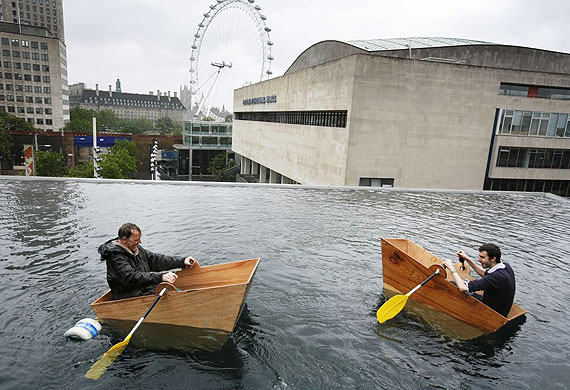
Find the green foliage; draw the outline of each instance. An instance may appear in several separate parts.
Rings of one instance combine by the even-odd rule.
[[[156,124],[156,128],[161,130],[170,131],[175,131],[182,130],[182,126],[181,124],[174,121],[170,118],[166,116],[157,120]]]
[[[3,111],[0,111],[0,120],[4,121],[5,130],[36,130],[30,123],[23,119],[15,116]]]
[[[131,179],[136,172],[137,167],[135,158],[125,149],[116,151],[103,155],[100,165],[102,169],[100,174],[103,178],[126,179]]]
[[[65,163],[65,159],[63,155],[59,153],[51,151],[37,151],[35,157],[36,169],[36,173],[38,176],[59,177],[67,175],[67,169]]]
[[[8,154],[9,149],[12,145],[12,140],[11,136],[6,133],[6,127],[5,122],[1,117],[0,119],[0,158],[5,155]]]
[[[79,165],[74,169],[69,170],[68,176],[71,177],[89,178],[93,178],[94,177],[93,173],[93,164],[92,162],[88,162]]]
[[[122,125],[121,121],[118,117],[113,111],[109,110],[102,110],[97,112],[96,116],[97,120],[97,127],[103,131],[117,131],[121,129]]]
[[[79,119],[77,120],[73,120],[65,124],[65,125],[63,129],[64,132],[72,131],[77,132],[92,132],[92,120],[89,120]]]
[[[224,120],[226,122],[233,122],[233,114],[230,114],[226,115],[226,116]]]
[[[215,176],[216,180],[221,181],[227,180],[231,180],[231,178],[225,175],[225,171],[235,165],[235,163],[233,160],[227,161],[227,155],[224,151],[218,154],[210,161],[208,169],[209,173]]]
[[[138,150],[133,142],[126,140],[120,140],[113,146],[110,153],[102,156],[103,161],[100,164],[102,170],[100,173],[103,178],[110,178],[127,179],[131,178],[136,174],[138,158]]]
[[[110,153],[101,155],[102,161],[98,164],[101,168],[100,174],[102,178],[115,179],[129,179],[136,175],[138,155],[138,150],[133,142],[126,140],[119,140],[112,148]],[[76,169],[70,171],[69,176],[74,177],[93,177],[93,163],[89,162],[77,166]]]

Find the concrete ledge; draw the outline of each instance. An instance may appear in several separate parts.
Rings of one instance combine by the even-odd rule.
[[[157,181],[133,179],[105,179],[83,178],[23,176],[14,176],[0,175],[0,181],[49,181],[93,183],[98,184],[121,183],[125,184],[164,185],[208,186],[231,187],[250,187],[310,190],[356,191],[388,192],[405,193],[435,193],[458,194],[499,195],[532,196],[533,197],[546,197],[553,200],[570,202],[570,199],[559,196],[551,193],[535,192],[499,191],[439,189],[405,188],[370,187],[352,186],[313,186],[294,184],[249,183],[233,182],[180,181]]]

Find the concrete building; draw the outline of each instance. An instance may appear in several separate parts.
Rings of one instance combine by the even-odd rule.
[[[326,41],[315,44],[300,55],[283,76],[238,89],[234,94],[234,120],[233,151],[242,156],[242,174],[255,174],[260,182],[296,182],[309,185],[385,186],[440,189],[546,191],[569,197],[570,167],[570,54],[468,40],[440,38],[408,38],[402,39],[342,42]]]
[[[97,83],[94,90],[86,88],[84,83],[77,83],[70,86],[70,105],[97,111],[104,110],[111,110],[121,119],[133,120],[134,119],[146,119],[151,120],[154,124],[159,118],[168,117],[176,122],[182,123],[186,116],[186,109],[178,97],[175,91],[172,97],[170,91],[163,93],[158,89],[156,95],[152,92],[145,94],[126,93],[121,91],[120,80],[117,80],[114,92],[110,84],[107,91],[100,90]]]
[[[21,1],[1,2],[0,6],[2,21],[0,25],[1,50],[0,57],[0,109],[27,120],[37,128],[46,131],[59,131],[69,120],[69,107],[66,48],[64,40],[62,0],[52,1]]]
[[[211,160],[219,154],[226,153],[226,159],[233,159],[232,146],[232,129],[233,125],[230,121],[221,123],[210,121],[188,121],[184,123],[183,136],[183,144],[173,145],[178,152],[178,180],[186,180],[205,181],[213,179],[208,170]]]
[[[0,1],[0,17],[2,21],[18,24],[31,26],[42,27],[48,30],[52,36],[59,38],[63,42],[65,42],[64,35],[63,6],[61,0],[21,0],[17,1]]]

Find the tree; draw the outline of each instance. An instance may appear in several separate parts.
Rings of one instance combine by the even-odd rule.
[[[100,173],[103,178],[112,178],[127,179],[131,178],[136,174],[138,158],[138,150],[133,142],[126,140],[120,140],[113,146],[110,153],[103,155],[100,165],[102,169]]]
[[[12,146],[12,141],[11,136],[6,133],[6,127],[5,122],[1,117],[0,119],[0,158],[1,158],[7,155],[11,146]]]
[[[37,151],[35,157],[36,169],[36,173],[38,176],[59,177],[66,176],[68,172],[65,163],[65,159],[63,155],[59,153],[51,151]]]
[[[74,169],[69,170],[68,176],[71,177],[89,178],[93,178],[94,176],[94,171],[93,164],[92,162],[88,162],[79,165]]]
[[[157,120],[156,124],[156,128],[159,129],[167,131],[173,131],[182,130],[182,127],[180,123],[174,121],[170,118],[166,116]]]
[[[4,123],[5,130],[9,131],[12,130],[37,130],[30,123],[23,119],[15,116],[3,111],[0,111],[0,118]]]
[[[226,115],[226,116],[224,120],[226,122],[233,122],[233,114],[230,114]]]
[[[109,110],[102,110],[96,113],[97,123],[97,128],[107,131],[118,131],[121,129],[122,125],[121,121],[118,117],[113,111]]]
[[[221,152],[211,159],[208,169],[209,173],[215,176],[216,180],[221,181],[227,180],[232,178],[225,176],[225,171],[235,165],[235,162],[232,160],[227,162],[227,156],[226,152]]]

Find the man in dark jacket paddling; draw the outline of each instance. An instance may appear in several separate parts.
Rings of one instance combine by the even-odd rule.
[[[479,249],[479,261],[481,265],[477,264],[472,260],[461,250],[457,252],[458,257],[468,262],[469,264],[481,278],[473,281],[462,280],[449,259],[444,261],[446,265],[450,270],[454,278],[456,284],[460,291],[472,293],[476,291],[484,291],[482,302],[505,317],[507,317],[514,300],[515,290],[515,278],[513,270],[509,264],[501,262],[501,252],[498,246],[491,243],[483,244]],[[477,297],[481,296],[473,295]]]
[[[120,227],[117,238],[107,241],[98,248],[102,261],[106,261],[107,269],[107,280],[113,295],[113,299],[120,299],[144,295],[154,294],[157,285],[162,282],[174,283],[177,278],[176,273],[168,271],[177,268],[191,267],[199,262],[192,257],[176,257],[153,253],[140,246],[142,232],[136,224],[126,223]]]

